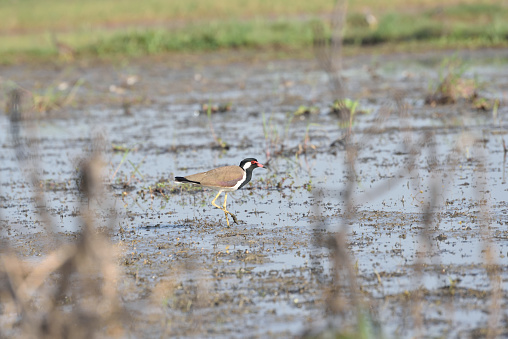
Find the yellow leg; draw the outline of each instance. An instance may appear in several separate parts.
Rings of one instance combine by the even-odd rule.
[[[212,201],[212,205],[224,211],[225,213],[227,224],[228,228],[230,226],[228,218],[228,214],[231,214],[226,209],[227,191],[225,194],[224,205],[223,207],[218,206],[215,202],[222,192],[223,191],[219,191],[219,192]]]
[[[215,202],[222,192],[223,191],[219,191],[218,193],[212,201],[212,203],[211,204],[217,208],[221,209],[221,210],[223,209],[219,206],[215,204]]]
[[[228,214],[232,217],[234,222],[238,224],[238,221],[235,215],[232,213],[228,211],[227,211],[226,207],[227,195],[227,191],[225,194],[224,202],[224,206],[223,204],[224,209],[223,209],[226,214],[226,217],[228,225],[229,227]]]
[[[225,195],[223,207],[223,210],[228,213],[229,213],[226,209],[227,194],[227,193],[226,191]]]
[[[231,213],[227,211],[226,206],[227,196],[227,192],[225,192],[225,196],[224,201],[223,210],[225,213],[226,218],[227,222],[227,226],[229,227],[230,226],[228,216],[228,214],[232,214]]]

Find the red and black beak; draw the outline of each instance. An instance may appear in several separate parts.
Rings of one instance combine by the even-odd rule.
[[[256,167],[262,167],[260,168],[266,167],[260,163],[256,161],[255,161],[250,162],[254,165],[258,166]]]

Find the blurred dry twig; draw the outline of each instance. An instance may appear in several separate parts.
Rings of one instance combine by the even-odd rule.
[[[64,244],[57,242],[57,247],[53,249],[48,248],[45,257],[35,265],[23,262],[8,241],[4,240],[4,246],[0,255],[0,299],[3,314],[16,315],[9,321],[4,321],[0,333],[0,337],[45,338],[87,338],[102,337],[101,333],[121,335],[123,331],[119,321],[124,315],[119,305],[117,292],[118,270],[115,260],[115,252],[105,235],[97,231],[97,223],[92,212],[83,204],[81,210],[82,228],[75,242]],[[20,100],[22,94],[19,89],[14,89],[9,96],[10,131],[13,143],[20,166],[35,190],[37,211],[41,214],[48,241],[55,239],[56,235],[45,207],[46,198],[42,189],[38,188],[39,179],[38,174],[39,168],[34,129],[28,133],[34,140],[23,138],[23,128],[31,122],[22,119]],[[101,158],[99,152],[93,152],[88,159],[82,161],[80,171],[82,178],[81,192],[89,199],[94,198],[101,194]]]

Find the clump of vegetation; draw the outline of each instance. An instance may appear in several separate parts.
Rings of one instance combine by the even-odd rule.
[[[336,116],[340,118],[345,118],[350,116],[354,116],[355,113],[368,113],[364,110],[357,110],[359,102],[358,100],[353,100],[346,98],[342,99],[336,99],[330,107],[329,113]]]
[[[425,98],[425,103],[432,106],[439,105],[454,104],[460,99],[471,101],[478,97],[477,91],[478,87],[477,82],[473,79],[464,78],[464,74],[467,69],[467,65],[459,60],[454,58],[455,59],[448,59],[443,62],[439,76],[439,83],[436,89]]]
[[[474,79],[468,78],[464,76],[469,65],[456,58],[444,60],[439,73],[439,83],[436,89],[426,96],[425,103],[432,106],[441,105],[454,104],[461,100],[471,103],[472,107],[478,110],[487,111],[492,109],[496,104],[497,100],[490,100],[480,96],[478,92],[479,88],[478,82]]]
[[[34,109],[38,112],[50,113],[49,112],[61,109],[74,103],[76,95],[78,91],[84,83],[84,79],[78,79],[71,88],[67,82],[62,82],[56,86],[54,85],[50,86],[45,89],[40,93],[33,93],[33,101]]]
[[[492,110],[494,115],[496,114],[498,108],[500,103],[499,99],[491,100],[487,99],[483,97],[477,97],[473,99],[472,104],[473,108],[480,111],[488,111]]]
[[[471,79],[465,79],[456,74],[449,73],[442,81],[434,92],[427,96],[425,102],[433,106],[437,105],[454,104],[460,99],[473,100],[477,96],[475,80]]]
[[[318,107],[314,106],[309,106],[301,105],[293,112],[293,116],[296,117],[298,117],[302,119],[307,118],[312,115],[316,115],[319,114],[320,111]]]
[[[203,114],[204,113],[208,114],[208,112],[213,113],[223,113],[228,112],[232,110],[232,104],[233,103],[229,102],[228,103],[216,104],[205,103],[201,105],[201,109],[198,111]]]

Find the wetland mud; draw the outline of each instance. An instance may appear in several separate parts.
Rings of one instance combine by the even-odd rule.
[[[21,138],[36,168],[20,165],[8,114],[0,116],[0,220],[2,239],[24,261],[35,267],[57,246],[78,241],[87,219],[81,215],[84,208],[96,219],[95,232],[108,238],[119,271],[115,286],[123,314],[115,325],[106,325],[98,332],[107,337],[287,337],[368,332],[370,337],[461,337],[508,336],[508,219],[505,141],[507,137],[508,50],[496,50],[450,54],[363,56],[344,60],[344,77],[348,95],[365,113],[354,115],[347,126],[329,111],[335,97],[330,91],[328,77],[313,60],[227,62],[220,53],[203,59],[141,60],[118,67],[97,64],[78,67],[2,66],[0,80],[6,89],[13,82],[33,93],[45,93],[46,85],[61,93],[60,107],[21,122]],[[249,156],[268,163],[268,171],[257,170],[248,186],[228,195],[228,208],[240,221],[226,228],[223,212],[210,205],[215,192],[173,183],[174,176],[237,163]],[[427,105],[424,98],[439,79],[443,59],[455,57],[470,65],[462,76],[477,80],[481,97],[501,104],[484,112],[462,99],[447,105]],[[100,147],[105,185],[102,195],[86,201],[78,189],[79,160]],[[21,334],[16,310],[4,308],[0,320],[7,338]],[[73,312],[72,294],[62,306]],[[69,92],[79,80],[81,84],[68,102]],[[295,114],[302,106],[314,108],[305,114]],[[38,172],[36,186],[30,180],[30,171]],[[211,103],[229,109],[211,111]],[[37,197],[38,191],[44,194],[44,205]]]

